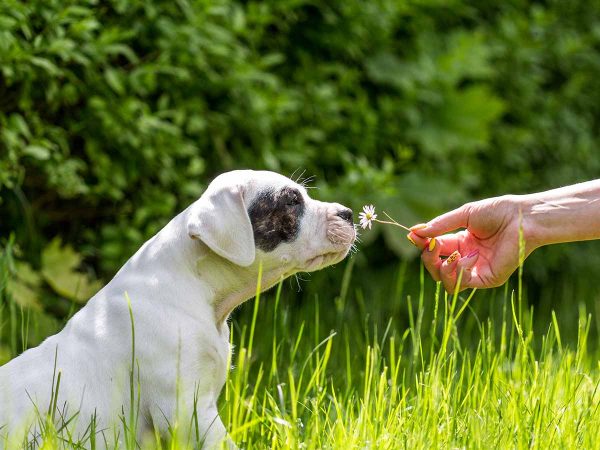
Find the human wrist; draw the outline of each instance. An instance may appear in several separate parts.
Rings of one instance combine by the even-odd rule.
[[[543,223],[540,219],[534,212],[534,207],[536,203],[536,199],[532,196],[528,195],[522,195],[511,194],[503,196],[504,200],[509,206],[511,214],[518,223],[525,245],[525,252],[528,256],[534,250],[550,242],[546,242],[547,236],[544,229]]]
[[[551,244],[596,239],[600,239],[600,209],[598,205],[600,201],[600,180],[594,181],[538,193],[515,196],[523,215],[523,226],[526,236],[533,248]]]
[[[527,195],[511,195],[511,197],[516,209],[516,213],[520,215],[520,225],[525,243],[527,254],[540,247],[553,243],[545,223],[543,215],[536,214],[535,207],[539,204],[539,200],[533,195],[525,194]]]

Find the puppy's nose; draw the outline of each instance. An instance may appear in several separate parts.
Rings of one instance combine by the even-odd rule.
[[[337,212],[337,216],[350,223],[351,225],[353,222],[353,212],[352,210],[348,208],[344,208]]]

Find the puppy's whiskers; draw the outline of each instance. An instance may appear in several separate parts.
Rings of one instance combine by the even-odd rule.
[[[290,179],[294,181],[294,176],[299,169],[300,171],[300,167],[299,167],[295,169],[294,170],[289,176]]]
[[[309,184],[313,182],[316,177],[316,176],[313,175],[301,180],[299,184],[306,189],[318,189],[318,187],[316,186],[309,186]]]
[[[301,292],[302,290],[301,284],[300,283],[300,279],[297,273],[295,274],[294,275],[294,279],[296,280],[297,286],[298,287],[297,292]]]
[[[306,171],[306,169],[303,169],[302,171],[294,181],[295,183],[300,184],[303,176]],[[293,180],[293,175],[289,178],[292,178]],[[297,171],[294,171],[294,175],[296,172]],[[300,170],[300,168],[296,169],[299,170]]]
[[[341,231],[342,230],[337,230],[340,232],[336,232],[336,230],[328,230],[327,235],[333,243],[333,241],[332,236],[337,242],[338,243],[342,243],[346,242],[346,243],[351,239],[351,235]]]
[[[309,272],[298,272],[300,273],[296,274],[299,280],[302,281],[310,281],[311,273]],[[300,274],[307,276],[309,278],[303,278]]]
[[[300,183],[302,186],[306,186],[308,184],[313,182],[316,177],[315,175],[310,175],[312,176],[307,177],[300,182]]]
[[[355,242],[362,243],[360,228],[358,224],[353,224],[354,229],[355,233]]]

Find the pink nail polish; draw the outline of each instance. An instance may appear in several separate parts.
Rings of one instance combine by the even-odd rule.
[[[476,249],[472,251],[466,256],[466,258],[470,258],[474,257],[479,254],[479,251],[480,250]]]

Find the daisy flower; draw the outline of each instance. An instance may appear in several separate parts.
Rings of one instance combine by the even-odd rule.
[[[383,224],[387,224],[394,225],[398,227],[402,228],[410,232],[411,229],[399,223],[393,219],[383,210],[383,214],[389,219],[389,221],[377,219],[377,214],[375,214],[375,208],[372,204],[363,206],[363,212],[359,213],[359,222],[360,226],[364,229],[369,228],[370,230],[373,222],[377,222]]]
[[[359,213],[360,225],[364,230],[368,226],[370,230],[373,223],[371,222],[377,218],[377,216],[375,213],[375,207],[372,205],[365,205],[363,208],[363,212]]]

